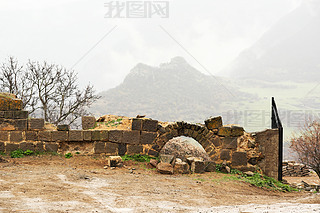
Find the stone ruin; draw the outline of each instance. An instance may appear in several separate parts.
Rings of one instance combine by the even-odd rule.
[[[306,165],[297,163],[294,161],[286,161],[282,163],[283,167],[283,170],[282,168],[283,174],[283,176],[300,177],[310,176],[310,170]]]
[[[250,133],[245,132],[242,127],[230,125],[223,125],[221,117],[209,118],[202,124],[195,124],[182,121],[167,123],[161,122],[148,118],[128,118],[130,125],[127,129],[96,129],[97,119],[91,116],[82,118],[82,130],[69,130],[69,128],[63,128],[54,130],[45,128],[43,119],[33,118],[29,118],[27,111],[22,110],[22,102],[13,95],[9,94],[1,94],[0,99],[0,151],[8,153],[17,149],[37,151],[46,151],[62,153],[69,152],[79,152],[90,155],[100,154],[108,156],[119,155],[146,154],[152,156],[158,156],[161,150],[168,141],[175,137],[182,136],[194,138],[205,150],[212,162],[219,164],[224,163],[230,167],[243,171],[255,171],[260,169],[268,176],[278,178],[278,130],[274,129],[268,129],[262,132]]]

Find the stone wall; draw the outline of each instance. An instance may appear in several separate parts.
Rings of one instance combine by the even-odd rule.
[[[103,154],[108,155],[141,154],[147,154],[156,157],[164,145],[171,139],[175,137],[182,136],[192,137],[201,144],[212,160],[218,163],[226,161],[229,166],[243,171],[253,171],[260,168],[266,175],[277,178],[278,148],[278,130],[267,130],[256,133],[246,133],[241,127],[220,125],[214,127],[206,121],[206,125],[202,124],[193,124],[185,122],[176,122],[165,125],[161,125],[158,121],[150,119],[133,119],[131,130],[96,130],[94,129],[82,130],[55,131],[43,129],[43,120],[39,119],[28,119],[26,130],[20,130],[0,131],[0,151],[8,153],[16,149],[55,152],[61,153],[78,151],[82,154]]]
[[[175,137],[182,136],[192,137],[200,143],[213,161],[217,163],[226,162],[230,167],[245,171],[251,171],[261,169],[266,175],[277,178],[278,170],[278,130],[267,130],[255,133],[246,133],[242,127],[234,126],[223,126],[221,117],[210,118],[202,124],[195,124],[184,122],[161,123],[156,120],[144,118],[133,118],[131,129],[127,130],[99,130],[95,129],[95,117],[83,117],[82,122],[83,126],[83,130],[68,130],[68,128],[62,128],[61,131],[44,129],[44,119],[32,119],[28,118],[28,112],[22,111],[20,105],[16,103],[7,106],[5,100],[0,103],[2,107],[0,113],[0,151],[8,153],[17,149],[27,150],[57,152],[59,153],[70,152],[79,152],[82,154],[96,154],[113,155],[136,154],[147,154],[153,156],[157,156],[164,145],[171,139]]]

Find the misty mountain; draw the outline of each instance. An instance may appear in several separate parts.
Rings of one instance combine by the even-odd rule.
[[[255,79],[270,81],[279,81],[290,80],[298,82],[318,81],[320,74],[320,62],[319,58],[320,52],[320,1],[306,1],[298,8],[282,18],[268,31],[264,34],[258,42],[250,48],[242,52],[238,57],[228,68],[225,72],[236,78]]]
[[[92,106],[91,111],[94,115],[112,114],[129,116],[133,117],[139,114],[165,121],[183,120],[193,122],[202,122],[207,117],[219,114],[219,111],[223,110],[223,105],[228,103],[237,101],[245,98],[247,94],[239,91],[236,87],[228,85],[227,81],[221,78],[206,75],[200,72],[190,65],[181,57],[175,57],[168,63],[162,63],[158,68],[140,63],[134,67],[119,86],[101,93],[102,98]]]

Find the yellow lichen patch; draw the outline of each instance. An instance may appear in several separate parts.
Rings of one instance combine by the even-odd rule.
[[[8,93],[0,93],[0,111],[15,110],[21,110],[22,108],[22,100],[18,99],[16,96],[16,95]]]

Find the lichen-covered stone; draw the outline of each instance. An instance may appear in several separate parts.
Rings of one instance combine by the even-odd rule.
[[[220,116],[218,117],[210,118],[206,120],[205,119],[205,124],[208,129],[211,130],[216,129],[222,127],[222,117]]]
[[[220,136],[229,137],[227,136],[235,137],[242,136],[244,133],[244,129],[242,127],[234,126],[222,126],[224,127],[220,127],[217,134]]]
[[[22,100],[17,98],[16,95],[8,93],[0,93],[0,111],[17,110],[22,110]]]

